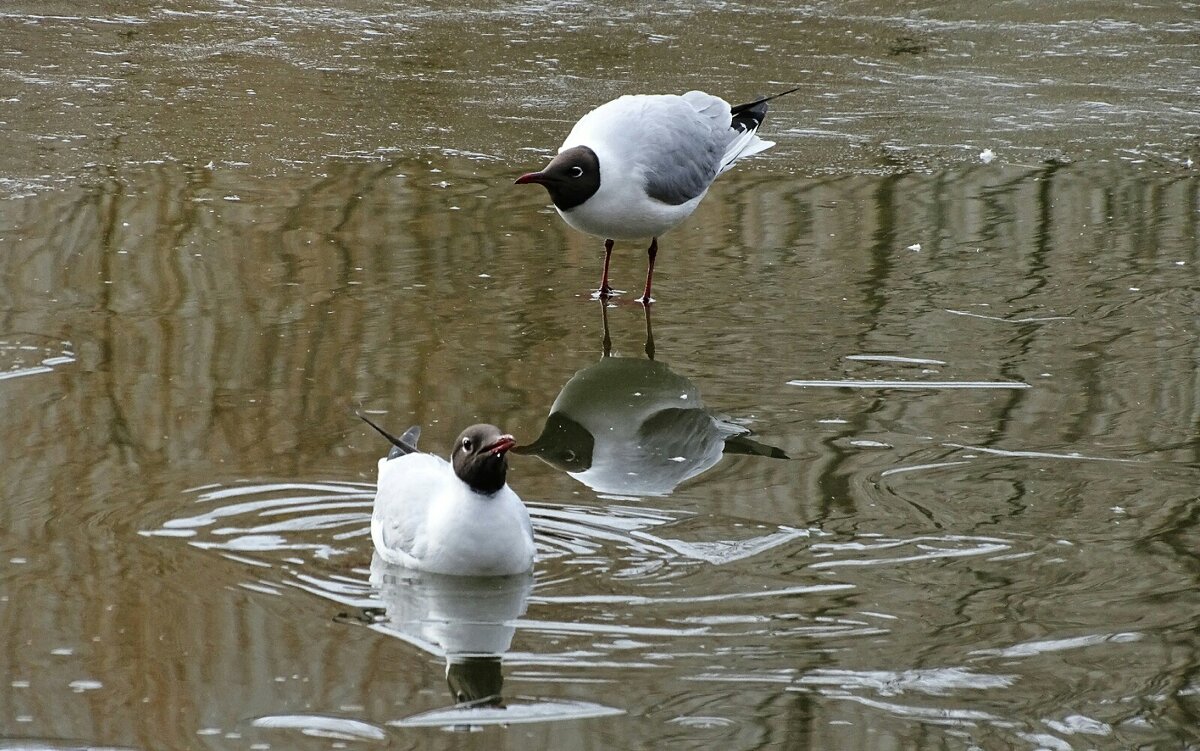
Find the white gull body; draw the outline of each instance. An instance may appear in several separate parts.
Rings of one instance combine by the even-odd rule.
[[[558,152],[583,145],[595,152],[600,165],[600,188],[580,206],[559,213],[570,226],[588,234],[616,240],[655,238],[677,225],[696,209],[714,179],[742,158],[768,149],[775,144],[757,137],[754,128],[740,131],[732,127],[731,105],[723,99],[696,90],[680,95],[626,95],[600,106],[582,117],[565,139]]]
[[[508,575],[526,572],[532,568],[535,552],[531,522],[526,508],[518,495],[506,485],[492,494],[477,493],[456,475],[450,463],[434,455],[418,452],[379,461],[377,490],[372,517],[371,532],[376,551],[388,563],[435,573],[480,576]]]
[[[495,426],[472,426],[456,440],[453,464],[440,457],[416,450],[416,428],[398,439],[370,423],[395,446],[386,458],[379,459],[379,476],[371,519],[371,538],[379,556],[388,563],[419,570],[461,576],[505,576],[532,570],[535,552],[533,530],[526,507],[504,479],[506,465],[504,455],[514,444],[511,435],[502,435]]]
[[[650,305],[658,238],[692,213],[717,177],[742,158],[775,145],[755,135],[768,110],[768,101],[798,90],[793,89],[732,107],[721,98],[694,90],[681,95],[633,95],[620,97],[593,110],[578,121],[556,155],[543,170],[519,175],[515,183],[544,185],[559,215],[573,228],[605,239],[605,257],[598,297],[605,300],[615,292],[609,284],[609,266],[615,241],[648,238],[646,283],[640,301]]]

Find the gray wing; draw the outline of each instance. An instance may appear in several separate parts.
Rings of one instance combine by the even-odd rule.
[[[388,457],[390,459],[416,452],[421,429],[420,426],[412,426],[402,434],[397,445],[393,445],[389,452]]]
[[[718,171],[722,149],[681,149],[677,150],[664,150],[647,159],[646,192],[654,199],[673,205],[683,204],[701,195],[707,190]]]
[[[718,174],[726,148],[734,134],[730,127],[731,118],[729,105],[719,98],[694,91],[672,100],[646,127],[646,148],[641,157],[646,169],[646,191],[652,198],[673,205],[683,204],[703,194]]]

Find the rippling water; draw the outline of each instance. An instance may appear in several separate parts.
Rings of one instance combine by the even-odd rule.
[[[216,3],[0,8],[10,52],[0,66],[0,379],[4,492],[0,502],[0,747],[23,748],[641,748],[1187,748],[1200,745],[1196,505],[1200,476],[1196,325],[1200,226],[1194,5],[804,6],[668,3],[643,8],[532,4],[437,10],[361,1],[344,7]],[[662,239],[654,307],[590,301],[602,254],[596,242],[568,231],[537,194],[511,187],[591,104],[629,88],[667,91],[700,86],[738,98],[794,82],[807,89],[776,104],[764,129],[779,146],[721,179],[695,217]],[[441,451],[468,422],[495,421],[523,441],[509,479],[529,504],[539,555],[535,576],[483,581],[416,575],[372,561],[369,522],[376,460],[387,448],[353,413],[361,410],[395,430],[422,424],[425,446]],[[637,288],[644,255],[620,245],[612,263],[617,286]]]

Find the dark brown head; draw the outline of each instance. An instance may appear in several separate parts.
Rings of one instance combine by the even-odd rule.
[[[501,432],[499,428],[486,424],[478,424],[467,428],[457,438],[451,454],[451,462],[456,475],[476,492],[487,494],[495,493],[504,487],[506,480],[507,463],[506,454],[517,444],[512,436]]]
[[[598,158],[593,150],[585,146],[577,146],[560,152],[543,171],[524,174],[516,180],[516,184],[524,184],[535,183],[543,185],[548,191],[555,206],[562,211],[567,211],[583,203],[600,188],[600,167]]]
[[[502,692],[503,679],[500,655],[458,657],[448,659],[446,670],[447,682],[456,704],[474,707],[505,707]]]
[[[515,454],[534,455],[558,469],[567,472],[584,472],[592,466],[595,443],[595,438],[590,431],[568,416],[559,412],[552,412],[547,419],[541,435],[534,442],[513,448]]]

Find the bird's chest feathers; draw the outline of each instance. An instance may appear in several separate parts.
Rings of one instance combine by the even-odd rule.
[[[668,231],[692,213],[704,195],[682,204],[672,205],[650,198],[645,191],[645,180],[635,173],[615,173],[607,176],[601,166],[601,187],[588,201],[567,211],[558,210],[564,221],[577,230],[599,237],[617,240],[629,240],[656,237]]]
[[[444,565],[474,567],[478,566],[507,565],[506,560],[523,557],[527,544],[524,539],[526,533],[518,508],[519,500],[505,496],[512,493],[506,488],[493,496],[458,493],[435,499],[431,505],[424,537],[431,544],[424,554],[436,558]]]
[[[462,538],[469,535],[484,534],[503,517],[502,504],[495,498],[471,492],[464,492],[457,490],[433,501],[430,508],[429,524],[436,537],[451,537]]]

